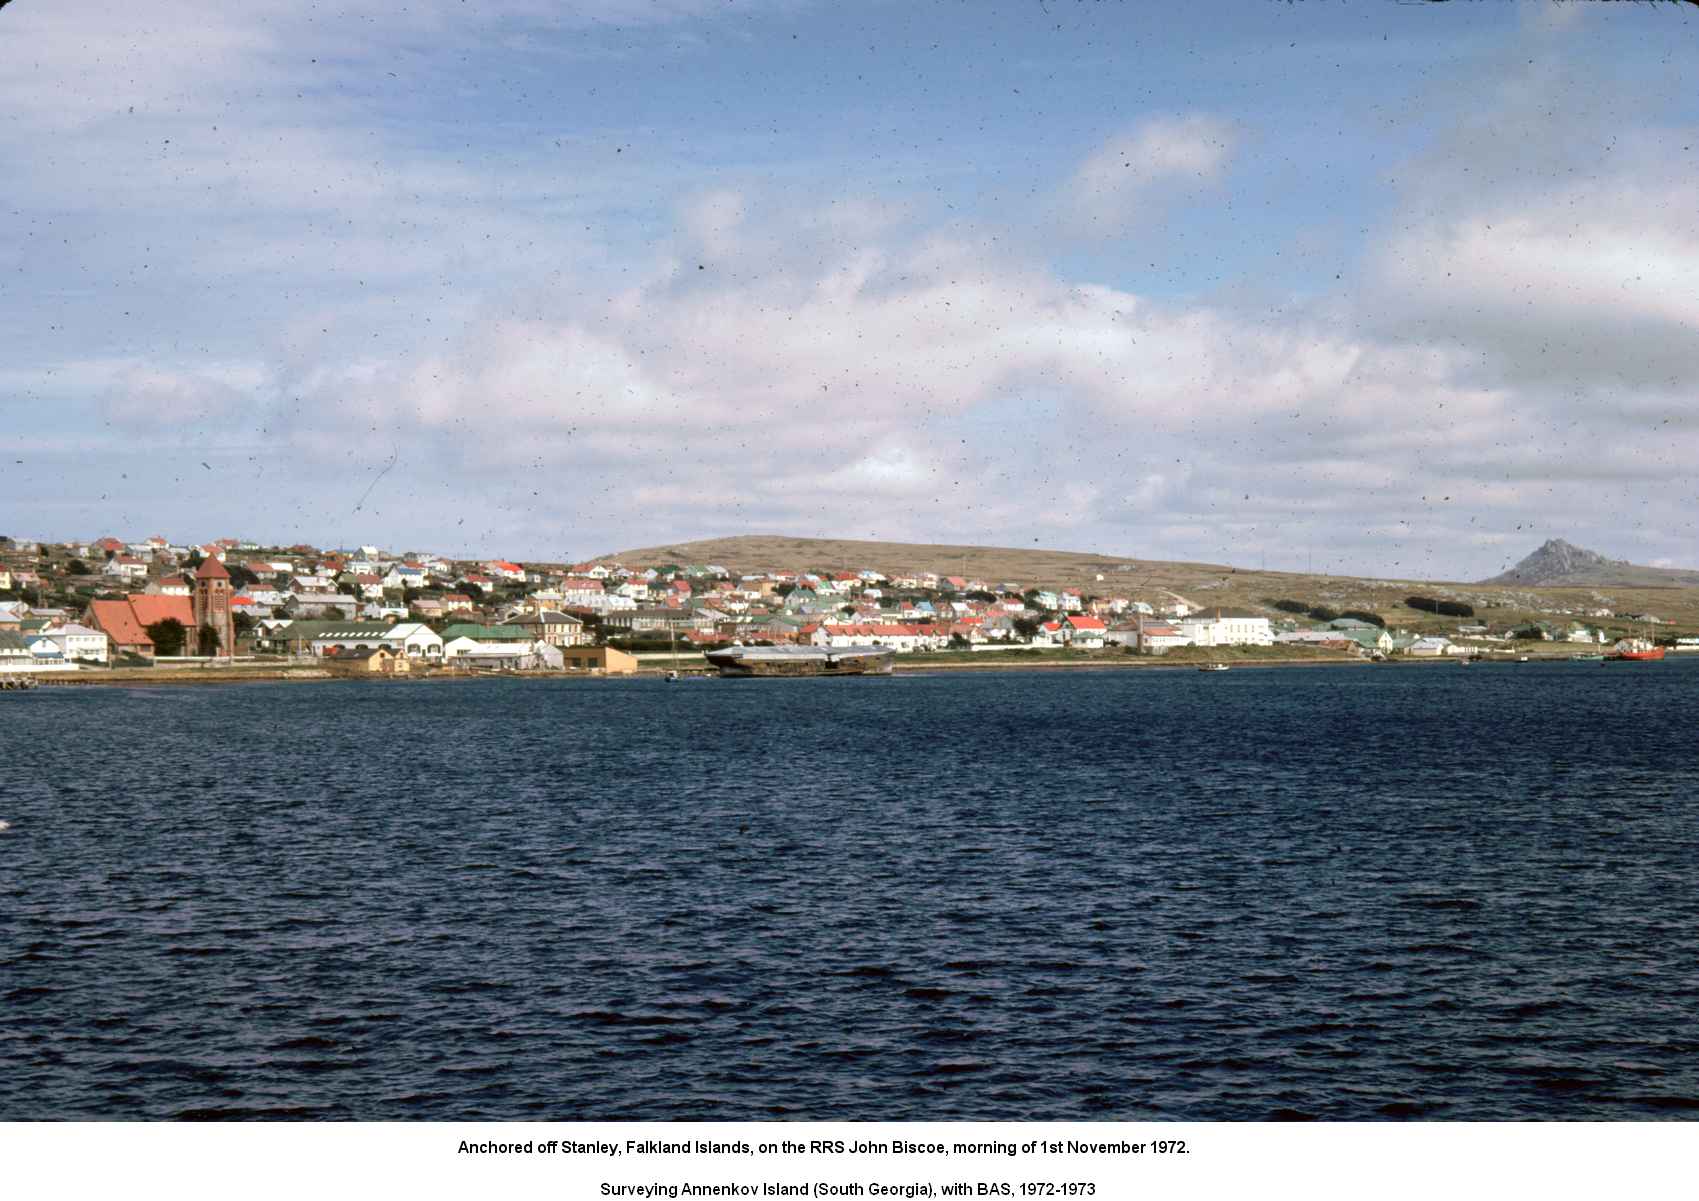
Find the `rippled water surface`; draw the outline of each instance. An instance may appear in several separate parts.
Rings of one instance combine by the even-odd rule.
[[[842,680],[387,682],[132,689],[47,689],[0,699],[0,999],[0,1118],[168,1117],[457,1118],[1609,1118],[1688,1117],[1699,1111],[1699,662],[1303,670],[1038,672]]]

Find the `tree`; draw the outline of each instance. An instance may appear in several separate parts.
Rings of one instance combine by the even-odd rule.
[[[1368,611],[1353,609],[1347,609],[1339,615],[1344,618],[1349,618],[1365,622],[1381,628],[1385,627],[1385,620],[1377,614]]]
[[[1029,640],[1037,634],[1041,625],[1040,621],[1035,618],[1017,617],[1011,622],[1015,633],[1024,639]]]
[[[217,628],[209,624],[204,624],[199,627],[198,634],[198,646],[199,654],[205,656],[215,655],[222,649],[220,636]]]
[[[91,574],[88,566],[80,559],[72,559],[67,566],[66,570],[68,574],[78,576]]]
[[[181,622],[174,618],[166,618],[143,627],[154,645],[156,655],[169,657],[181,655],[186,639],[187,630]]]

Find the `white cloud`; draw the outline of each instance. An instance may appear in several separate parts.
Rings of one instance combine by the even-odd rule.
[[[1212,116],[1195,114],[1184,117],[1152,119],[1130,132],[1111,138],[1083,162],[1062,189],[1063,210],[1079,230],[1106,237],[1122,231],[1143,216],[1158,186],[1188,183],[1207,185],[1220,180],[1238,137],[1232,124]]]

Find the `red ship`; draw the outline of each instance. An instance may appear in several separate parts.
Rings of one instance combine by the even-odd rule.
[[[1649,661],[1662,660],[1665,656],[1665,648],[1657,646],[1644,639],[1631,638],[1618,641],[1610,654],[1605,657],[1611,661]]]

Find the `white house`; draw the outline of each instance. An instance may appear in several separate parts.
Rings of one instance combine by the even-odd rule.
[[[424,568],[416,565],[400,564],[392,567],[383,579],[383,585],[386,590],[399,590],[405,588],[422,588],[429,582]]]
[[[1049,621],[1041,624],[1030,640],[1030,645],[1043,648],[1056,648],[1064,646],[1067,640],[1066,629],[1060,621]]]
[[[492,642],[461,636],[443,645],[443,660],[446,664],[470,667],[530,670],[551,667],[564,667],[564,659],[559,649],[539,641]]]
[[[107,634],[80,624],[70,623],[45,627],[41,633],[58,643],[64,658],[70,661],[87,661],[105,663],[109,660],[109,639]]]
[[[1259,646],[1273,646],[1273,632],[1268,618],[1217,610],[1212,613],[1203,613],[1181,619],[1178,624],[1180,632],[1194,645],[1205,647],[1246,645]]]
[[[930,633],[912,625],[889,623],[857,623],[853,624],[823,624],[813,633],[812,642],[818,646],[839,647],[870,644],[888,647],[899,653],[912,653],[917,651],[941,649],[949,643],[947,635]]]
[[[1459,652],[1462,648],[1455,648],[1448,638],[1441,636],[1431,636],[1418,639],[1405,649],[1405,654],[1415,657],[1436,657]]]
[[[102,570],[104,575],[125,579],[146,579],[148,570],[147,563],[135,557],[126,555],[117,555],[106,563]]]
[[[444,653],[444,643],[440,635],[422,623],[403,623],[390,628],[382,644],[399,653],[404,653],[409,659],[440,660]]]

